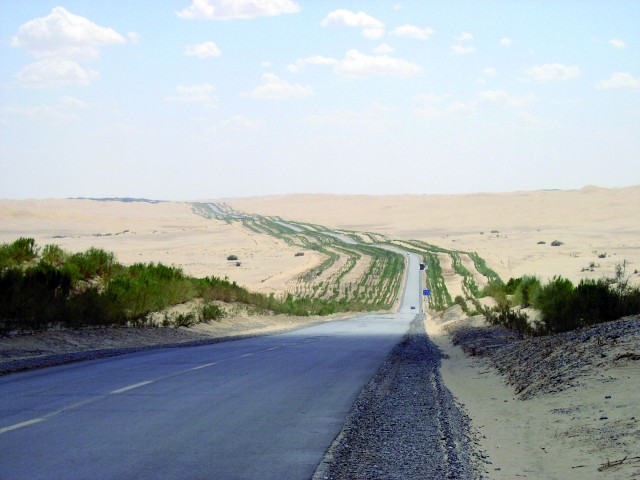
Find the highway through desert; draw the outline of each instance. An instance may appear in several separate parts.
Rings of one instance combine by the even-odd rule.
[[[404,292],[397,313],[367,314],[350,319],[326,322],[288,333],[187,348],[166,348],[13,374],[0,378],[0,479],[258,479],[309,479],[339,431],[360,390],[373,376],[393,347],[400,341],[420,307],[419,257],[410,253]]]

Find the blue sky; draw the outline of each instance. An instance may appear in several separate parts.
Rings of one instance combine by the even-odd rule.
[[[609,188],[640,184],[640,1],[509,1],[155,0],[122,2],[45,0],[0,0],[0,198],[18,198],[130,196],[179,200],[295,193],[385,194],[428,194],[507,191],[550,188],[571,189],[593,184]]]

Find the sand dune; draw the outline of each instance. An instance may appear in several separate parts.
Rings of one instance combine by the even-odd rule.
[[[546,191],[461,195],[342,196],[334,195],[296,195],[224,200],[228,205],[238,210],[321,224],[336,228],[382,233],[397,239],[421,239],[447,248],[477,251],[504,279],[531,273],[546,278],[558,274],[576,281],[582,278],[596,278],[613,275],[616,264],[628,261],[627,271],[637,283],[640,278],[634,271],[640,271],[640,185],[617,189],[589,187],[573,191]],[[564,245],[551,247],[553,240],[560,240]],[[594,271],[584,270],[594,262]]]
[[[285,291],[287,281],[321,261],[321,254],[311,251],[300,257],[294,256],[298,250],[273,237],[255,234],[236,223],[231,224],[194,215],[188,203],[163,202],[155,204],[136,202],[77,200],[36,200],[14,201],[2,200],[0,204],[0,242],[10,242],[21,236],[33,237],[39,245],[54,243],[72,252],[83,251],[91,247],[98,247],[115,253],[119,261],[128,264],[139,262],[160,262],[181,267],[189,274],[200,277],[213,275],[228,278],[257,291],[268,293]],[[226,259],[230,255],[237,255],[241,266]]]

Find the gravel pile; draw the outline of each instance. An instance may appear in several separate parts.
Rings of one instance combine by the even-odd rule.
[[[405,338],[390,354],[376,375],[360,394],[340,434],[316,471],[314,480],[361,479],[409,480],[418,479],[468,479],[483,478],[474,466],[479,462],[472,452],[468,417],[458,408],[440,376],[441,353],[426,335],[422,316],[416,316]]]
[[[559,392],[582,384],[580,379],[595,368],[605,371],[607,366],[640,360],[640,314],[615,321],[603,323],[578,330],[550,336],[522,339],[502,327],[473,326],[478,324],[471,319],[457,322],[448,327],[453,343],[460,346],[467,354],[484,357],[505,376],[509,384],[513,385],[520,398],[525,399],[540,393]]]

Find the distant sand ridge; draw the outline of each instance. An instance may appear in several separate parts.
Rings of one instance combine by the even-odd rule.
[[[631,274],[634,282],[640,282],[640,277],[632,273],[640,268],[640,185],[617,189],[589,187],[573,191],[541,191],[489,194],[451,195],[350,196],[334,195],[294,195],[225,200],[227,204],[237,210],[321,224],[334,228],[376,232],[400,239],[419,239],[447,248],[478,252],[503,279],[531,274],[544,278],[561,275],[576,281],[582,278],[596,278],[613,275],[616,264],[628,260],[627,273]],[[564,244],[556,248],[550,245],[557,239]],[[590,271],[592,261],[596,266]]]

